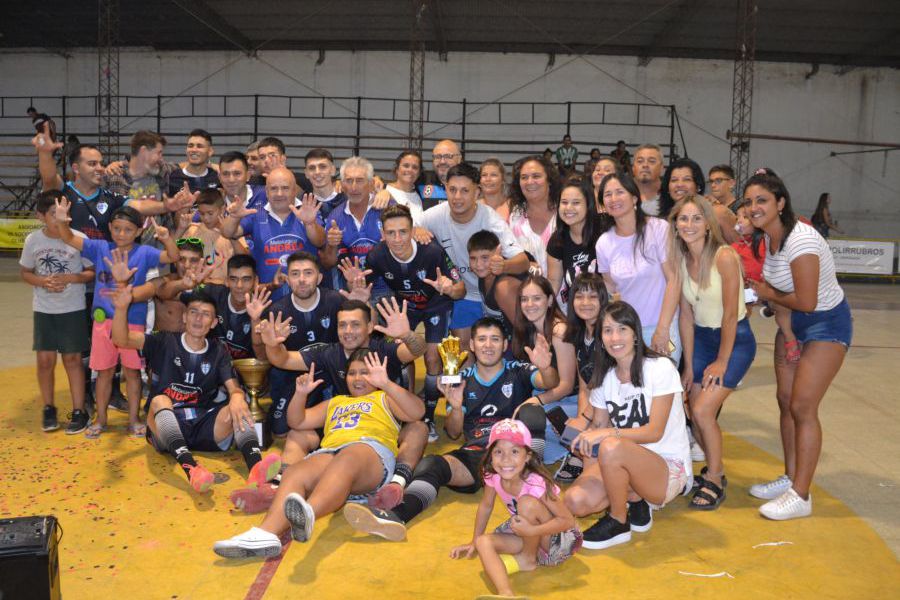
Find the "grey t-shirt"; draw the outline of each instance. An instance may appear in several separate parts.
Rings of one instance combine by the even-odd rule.
[[[467,223],[461,224],[452,220],[449,203],[445,202],[424,211],[420,225],[434,234],[437,241],[445,250],[459,270],[466,287],[465,299],[481,302],[482,298],[479,292],[477,275],[469,269],[467,245],[469,238],[478,231],[487,230],[496,234],[500,241],[501,253],[503,257],[509,259],[524,251],[516,241],[507,223],[491,208],[483,204],[479,203],[474,217]]]
[[[83,259],[79,251],[56,238],[48,237],[43,230],[36,230],[26,237],[19,263],[23,268],[31,270],[37,275],[42,276],[53,274],[70,274],[83,272],[84,268],[93,265],[88,259]],[[50,292],[42,288],[33,287],[33,311],[48,314],[62,314],[85,309],[85,283],[69,283],[62,292]],[[73,235],[87,239],[82,232],[73,229]]]

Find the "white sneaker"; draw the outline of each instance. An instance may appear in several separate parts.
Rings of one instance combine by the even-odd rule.
[[[282,552],[282,546],[278,536],[254,526],[246,532],[226,540],[215,542],[213,549],[216,554],[226,558],[271,557],[276,557]]]
[[[296,493],[291,493],[286,498],[284,504],[284,512],[285,516],[291,525],[291,533],[292,537],[295,541],[304,542],[308,541],[311,537],[315,520],[315,515],[312,508],[300,494]]]
[[[766,503],[759,508],[760,513],[765,517],[774,520],[786,520],[810,516],[812,511],[812,498],[810,493],[808,500],[803,500],[792,488],[788,488],[782,495]]]
[[[792,481],[786,475],[782,475],[776,479],[771,481],[753,485],[749,490],[750,495],[761,499],[772,500],[784,494],[787,490],[791,489]]]
[[[434,421],[427,421],[428,433],[428,443],[436,443],[439,439],[439,434],[436,429],[436,425],[435,425]]]
[[[693,440],[691,444],[690,449],[691,460],[694,462],[706,462],[706,456],[704,450],[696,440]]]

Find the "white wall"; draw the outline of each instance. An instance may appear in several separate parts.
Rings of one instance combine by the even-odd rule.
[[[426,98],[478,101],[585,101],[656,102],[676,105],[682,122],[688,153],[705,167],[728,160],[728,145],[723,136],[730,125],[732,64],[726,61],[655,59],[644,68],[632,57],[590,57],[574,60],[545,77],[546,55],[451,53],[446,63],[429,54],[426,75]],[[328,52],[323,65],[316,67],[317,52],[260,52],[259,60],[228,52],[181,53],[177,52],[130,51],[122,53],[120,91],[122,95],[229,94],[264,94],[350,96],[405,98],[408,93],[408,54],[382,52]],[[824,66],[808,80],[809,64],[758,63],[752,129],[759,133],[900,143],[900,71],[885,69],[856,69],[839,76],[834,67]],[[834,214],[849,234],[877,237],[900,237],[900,152],[862,154],[831,158],[829,152],[865,149],[861,147],[787,142],[753,141],[751,164],[771,166],[786,179],[799,212],[810,215],[820,192],[832,192]],[[67,59],[47,53],[0,52],[0,96],[96,94],[96,54],[77,52]],[[610,128],[603,131],[572,131],[583,153],[597,140],[609,141],[622,137],[634,143],[642,141],[631,128]],[[558,127],[537,127],[517,132],[518,139],[553,140],[562,136]],[[319,133],[346,132],[346,124],[334,122],[320,127]],[[249,131],[248,120],[234,121],[232,131]],[[364,123],[364,131],[385,132],[375,123]],[[4,107],[5,114],[15,114],[20,109],[13,103]],[[280,122],[270,119],[264,128],[277,131]],[[573,57],[557,56],[557,68]],[[458,135],[458,129],[451,126],[440,133]],[[536,81],[509,95],[511,91],[537,77]],[[406,126],[394,123],[393,128],[405,134]],[[207,123],[184,123],[184,130]],[[153,118],[138,123],[154,128]],[[342,108],[329,104],[329,111],[342,112]],[[156,103],[148,100],[147,110],[151,113]],[[7,119],[0,126],[8,130]]]

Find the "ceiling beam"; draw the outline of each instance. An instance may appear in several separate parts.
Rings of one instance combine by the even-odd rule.
[[[639,60],[638,64],[643,67],[649,64],[653,57],[659,55],[660,50],[666,47],[673,41],[682,37],[682,32],[686,24],[692,20],[704,3],[704,0],[681,0],[677,5],[673,7],[674,13],[657,31],[649,43],[638,51]],[[692,37],[701,37],[704,32],[696,32]]]
[[[838,71],[838,75],[843,75],[852,70],[858,65],[874,57],[883,58],[894,50],[894,56],[896,56],[896,47],[900,41],[900,29],[894,29],[880,39],[864,45],[860,47],[854,52],[838,58],[837,64],[841,67]],[[892,63],[887,65],[896,68],[900,67],[900,59],[895,58]]]
[[[427,13],[431,22],[432,27],[434,34],[440,60],[447,61],[447,56],[448,52],[445,31],[443,25],[441,0],[432,0],[427,3]]]
[[[221,15],[202,0],[172,0],[173,3],[201,23],[249,56],[254,52],[254,43],[240,31],[225,20]]]

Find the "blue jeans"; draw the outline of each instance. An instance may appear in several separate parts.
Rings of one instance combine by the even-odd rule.
[[[562,459],[569,452],[569,448],[561,445],[559,437],[556,431],[548,422],[545,432],[544,464],[552,464]],[[543,408],[547,412],[558,406],[563,409],[570,419],[578,416],[578,411],[577,394],[560,399],[557,401],[545,404]]]

